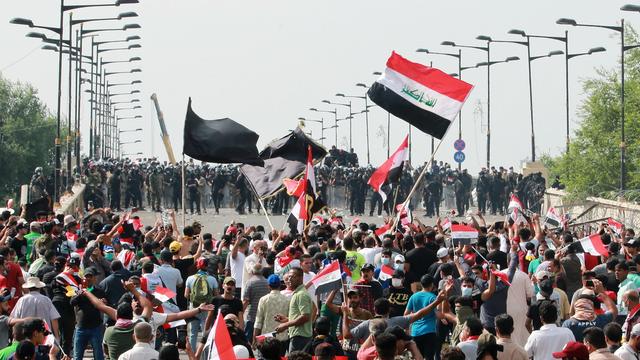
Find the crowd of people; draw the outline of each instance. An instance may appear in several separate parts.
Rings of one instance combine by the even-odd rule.
[[[608,253],[596,257],[584,250],[579,240],[590,234],[567,228],[547,229],[538,215],[516,225],[509,219],[487,224],[481,210],[464,221],[478,232],[477,240],[464,242],[452,237],[451,228],[456,219],[423,224],[418,218],[380,230],[393,217],[376,224],[346,220],[338,211],[315,217],[303,234],[266,229],[261,224],[230,223],[219,229],[195,222],[180,230],[173,211],[151,224],[143,224],[135,212],[120,212],[116,207],[97,207],[94,202],[70,215],[41,212],[29,223],[24,215],[5,210],[0,219],[0,359],[82,358],[90,347],[94,359],[175,359],[183,348],[191,359],[206,359],[215,348],[210,335],[218,314],[223,317],[237,358],[280,359],[308,359],[313,355],[322,360],[345,356],[349,359],[583,359],[637,359],[640,353],[640,277],[637,273],[640,245],[632,228],[618,233],[604,223],[595,231]],[[342,277],[337,287],[326,287],[322,275],[338,263]],[[96,167],[89,169],[89,177],[97,172]],[[131,174],[142,172],[131,165]]]

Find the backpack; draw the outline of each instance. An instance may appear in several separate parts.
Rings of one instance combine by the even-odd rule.
[[[210,303],[214,296],[211,288],[208,282],[208,278],[207,274],[196,274],[195,280],[190,290],[190,299],[194,307],[198,306],[205,303]]]

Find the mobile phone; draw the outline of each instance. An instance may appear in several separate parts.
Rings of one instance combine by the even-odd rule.
[[[586,283],[586,287],[593,287],[595,286],[593,280],[586,280],[585,285]]]

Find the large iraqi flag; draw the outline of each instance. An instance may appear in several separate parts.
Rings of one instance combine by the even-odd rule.
[[[437,69],[409,61],[393,51],[387,62],[387,66],[383,74],[371,87],[368,92],[369,98],[378,105],[397,117],[406,121],[420,130],[441,140],[451,123],[455,118],[468,96],[473,86],[461,80],[455,78]]]

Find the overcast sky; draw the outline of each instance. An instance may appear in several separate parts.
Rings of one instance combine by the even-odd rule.
[[[571,127],[575,129],[581,123],[577,110],[584,96],[580,81],[594,76],[597,67],[610,69],[618,66],[619,36],[611,30],[567,27],[554,24],[559,17],[570,17],[580,22],[610,25],[619,24],[621,17],[634,26],[639,23],[640,14],[618,11],[627,2],[618,0],[508,1],[386,1],[376,0],[270,1],[142,0],[141,4],[76,10],[73,18],[111,17],[125,11],[135,11],[141,16],[123,23],[139,23],[143,29],[101,33],[99,41],[120,39],[132,35],[141,35],[141,50],[104,52],[105,61],[142,57],[139,63],[108,65],[108,71],[121,71],[136,67],[144,69],[141,74],[112,76],[108,81],[115,83],[143,80],[140,97],[142,108],[137,112],[121,112],[120,116],[143,115],[143,119],[119,121],[122,129],[144,128],[143,134],[123,133],[121,141],[143,140],[142,144],[126,145],[125,152],[151,154],[166,159],[155,111],[149,95],[157,93],[175,153],[181,154],[184,119],[188,97],[192,97],[194,111],[206,119],[230,117],[260,134],[259,148],[296,126],[298,117],[318,119],[323,116],[327,126],[333,125],[333,114],[320,114],[307,111],[311,107],[333,111],[334,106],[320,103],[322,99],[344,102],[333,94],[363,95],[364,89],[354,84],[375,82],[372,71],[381,71],[392,49],[413,61],[428,63],[448,73],[457,71],[456,58],[416,54],[417,47],[443,52],[458,51],[439,45],[445,39],[468,45],[485,45],[474,38],[482,33],[497,39],[522,40],[506,32],[517,27],[533,34],[561,36],[569,29],[570,53],[583,52],[598,45],[607,48],[607,52],[570,60]],[[0,23],[4,51],[0,51],[0,73],[11,80],[31,83],[55,114],[57,89],[57,58],[54,52],[40,50],[41,42],[25,37],[28,27],[8,24],[13,17],[27,17],[39,25],[58,26],[59,1],[50,0],[2,1]],[[492,164],[519,167],[522,161],[530,157],[530,131],[526,61],[491,66],[491,103]],[[536,60],[532,63],[534,116],[538,155],[547,154],[557,155],[564,150],[565,118],[564,56]],[[486,68],[465,70],[462,78],[475,86],[462,111],[463,139],[467,142],[465,167],[475,172],[486,162],[487,79]],[[374,107],[369,116],[371,163],[377,167],[386,157],[385,140],[387,113]],[[353,120],[353,145],[362,163],[366,164],[365,117],[359,116]],[[413,165],[426,161],[430,151],[430,137],[414,129],[412,156]],[[492,62],[511,56],[526,58],[526,47],[512,44],[492,44]],[[457,137],[457,122],[444,139],[436,158],[453,163],[453,142]],[[564,48],[564,44],[554,40],[532,39],[531,53],[535,56]],[[391,118],[391,148],[396,148],[408,130],[406,122]],[[471,66],[486,59],[485,52],[463,49],[463,66]],[[348,146],[349,122],[341,122],[338,131],[338,146]],[[121,27],[123,22],[88,22],[85,28]],[[83,100],[83,133],[88,134],[88,104]],[[307,131],[320,138],[320,124],[307,122]],[[325,147],[334,145],[334,131],[325,130]],[[353,99],[353,112],[363,110],[363,100]],[[339,117],[347,116],[347,108],[338,106]],[[88,148],[88,137],[84,137],[83,150]],[[127,87],[118,87],[116,92],[129,91]],[[97,0],[74,3],[102,3]],[[63,80],[63,95],[68,83]]]

